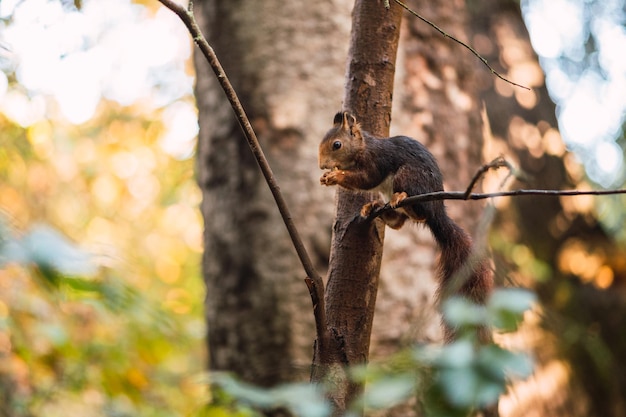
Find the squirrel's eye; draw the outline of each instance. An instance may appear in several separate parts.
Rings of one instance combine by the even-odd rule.
[[[342,142],[340,141],[336,141],[334,142],[333,142],[332,146],[333,150],[337,150],[341,148],[342,146]]]

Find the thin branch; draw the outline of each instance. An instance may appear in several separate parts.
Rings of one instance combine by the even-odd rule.
[[[455,42],[461,45],[470,51],[489,69],[492,74],[504,81],[515,86],[528,90],[532,90],[530,88],[520,84],[514,82],[504,77],[500,74],[488,63],[487,59],[483,57],[473,48],[462,41],[450,35],[442,29],[437,26],[436,24],[425,18],[413,10],[406,4],[399,0],[393,0],[398,4],[410,13],[416,17],[432,27],[440,33],[445,37],[449,38]]]
[[[491,198],[515,196],[567,196],[590,195],[611,195],[626,194],[626,189],[610,190],[543,190],[523,189],[486,193],[473,193],[471,192],[480,178],[490,169],[497,169],[503,167],[507,167],[512,175],[515,170],[511,164],[502,157],[498,157],[492,161],[480,167],[473,177],[469,185],[465,191],[441,191],[426,193],[409,197],[401,201],[396,208],[408,206],[415,204],[431,201],[444,200],[479,200]],[[370,221],[386,212],[393,209],[388,203],[373,210],[366,219],[360,219]],[[359,216],[357,215],[356,221],[359,221]]]
[[[489,163],[482,166],[475,174],[465,192],[466,199],[471,193],[475,186],[477,182],[488,170],[493,169],[497,169],[503,167],[507,167],[509,170],[509,172],[513,172],[513,168],[510,163],[504,159],[504,157],[500,156]]]
[[[610,190],[591,190],[587,191],[579,190],[547,190],[525,189],[488,193],[471,193],[469,194],[465,191],[443,191],[427,193],[409,197],[401,201],[397,207],[402,207],[424,202],[442,200],[479,200],[491,198],[515,196],[555,196],[604,195],[611,195],[626,194],[626,189]],[[375,210],[368,216],[368,220],[372,219],[379,216],[385,212],[392,209],[389,204],[385,205]]]
[[[463,192],[442,192],[425,194],[405,199],[409,204],[424,201],[442,200],[446,199],[453,200],[479,200],[497,197],[514,196],[567,196],[590,195],[609,195],[626,194],[626,189],[608,190],[547,190],[525,189],[514,190],[490,193],[473,193],[468,196]]]
[[[274,175],[260,145],[255,133],[240,101],[213,49],[202,35],[193,14],[191,1],[187,9],[172,0],[157,0],[163,5],[178,15],[189,31],[194,41],[201,51],[214,72],[232,107],[250,148],[257,161],[278,208],[298,256],[310,282],[306,281],[310,291],[315,291],[311,295],[314,306],[315,318],[325,328],[324,288],[322,278],[317,272],[300,237]],[[318,338],[322,339],[322,335],[318,333]]]
[[[325,314],[325,308],[323,294],[323,286],[320,292],[318,285],[323,285],[323,283],[318,283],[314,280],[306,276],[305,283],[308,288],[313,307],[313,313],[315,321],[317,340],[320,353],[328,352],[328,348],[330,341],[330,336],[327,325]],[[322,358],[322,363],[324,363],[327,358]]]

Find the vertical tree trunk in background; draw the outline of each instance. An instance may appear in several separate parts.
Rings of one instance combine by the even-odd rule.
[[[392,133],[411,136],[419,140],[435,155],[442,170],[445,190],[464,190],[482,162],[483,137],[477,79],[484,70],[471,53],[411,15],[405,13],[403,32],[401,36],[394,104]],[[437,283],[434,276],[437,254],[435,242],[427,229],[419,226],[406,226],[400,231],[388,230],[381,277],[379,310],[374,323],[374,354],[385,354],[415,340],[429,341],[441,339],[440,321],[437,314],[434,294]],[[459,39],[467,41],[466,29],[467,14],[464,1],[435,2],[421,0],[408,3],[413,9]],[[485,237],[476,235],[476,226],[481,216],[484,205],[476,202],[446,202],[450,216],[479,241]]]
[[[403,46],[404,76],[399,99],[403,114],[403,128],[414,133],[435,155],[444,174],[445,188],[451,190],[464,190],[482,162],[483,133],[480,113],[481,107],[478,82],[484,69],[470,52],[458,44],[443,36],[428,25],[411,15],[407,15],[407,30]],[[464,0],[453,0],[445,2],[435,2],[424,0],[410,2],[414,9],[453,36],[467,43],[467,17]],[[480,204],[446,202],[451,215],[458,223],[472,232],[483,209]]]
[[[198,181],[203,193],[202,211],[205,223],[203,269],[207,289],[206,310],[211,369],[231,371],[248,381],[264,385],[308,377],[314,333],[310,302],[302,271],[277,210],[223,94],[202,58],[196,57],[196,93],[200,125],[198,149]],[[280,0],[208,1],[195,2],[196,17],[208,41],[214,48],[241,99],[270,161],[304,240],[321,271],[327,263],[330,228],[319,227],[329,222],[333,206],[332,191],[320,186],[317,162],[317,146],[340,104],[349,34],[351,1],[284,2]]]

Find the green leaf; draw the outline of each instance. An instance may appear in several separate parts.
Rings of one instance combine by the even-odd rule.
[[[429,417],[468,417],[470,409],[467,407],[462,407],[456,406],[450,403],[447,398],[447,393],[444,391],[442,383],[434,383],[425,392],[423,402],[424,410],[424,414]]]
[[[34,263],[45,275],[58,273],[63,275],[89,277],[96,274],[97,268],[90,255],[54,229],[44,225],[37,225],[31,231],[20,239],[12,237],[6,237],[6,229],[2,230],[3,235],[0,247],[0,266],[11,261],[26,266]]]
[[[469,409],[474,407],[488,405],[494,403],[505,389],[504,383],[497,383],[481,374],[475,367],[467,367],[465,368],[446,369],[441,371],[437,379],[443,391],[448,402],[456,408],[465,408]]]
[[[317,385],[306,383],[294,383],[281,386],[271,390],[271,395],[275,406],[284,406],[290,409],[295,415],[305,417],[325,417],[330,414],[331,409],[322,392]]]
[[[454,327],[480,326],[486,324],[488,320],[485,308],[461,297],[452,297],[444,302],[442,309],[445,320]]]
[[[457,407],[469,407],[474,403],[475,393],[474,393],[477,383],[477,375],[468,367],[466,368],[446,369],[441,371],[437,379],[442,388],[448,402]]]
[[[487,310],[493,326],[504,332],[516,331],[523,319],[524,312],[530,309],[536,300],[535,294],[529,291],[517,288],[508,288],[495,290],[490,297],[487,303]]]
[[[270,407],[273,403],[272,398],[266,390],[238,381],[229,374],[212,374],[213,382],[222,388],[227,393],[236,399],[257,407],[266,408]]]
[[[503,383],[509,379],[514,378],[526,378],[533,372],[533,363],[529,356],[523,353],[512,352],[495,345],[489,345],[481,348],[478,354],[478,366],[484,373],[495,381],[499,381]]]
[[[514,313],[521,314],[530,309],[536,301],[536,295],[530,291],[519,288],[502,288],[493,291],[487,303],[488,308],[491,310],[502,310]]]
[[[366,385],[364,396],[364,406],[371,408],[378,409],[391,407],[406,399],[414,393],[415,387],[415,376],[406,374],[399,374],[386,377],[376,380]]]
[[[451,368],[462,368],[471,366],[475,358],[475,349],[471,341],[466,339],[461,339],[459,340],[441,347],[438,357],[435,361],[436,364],[442,367]]]
[[[268,409],[281,407],[285,407],[291,410],[295,415],[303,417],[327,417],[330,413],[331,409],[319,387],[315,385],[302,383],[287,384],[276,388],[268,389],[261,388],[238,381],[234,378],[226,374],[212,374],[213,382],[219,386],[227,393],[237,400],[262,409]]]
[[[92,276],[97,272],[97,268],[89,254],[81,249],[58,232],[47,226],[40,225],[35,227],[31,232],[22,239],[22,245],[28,258],[27,260],[34,263],[40,267],[52,269],[62,274],[73,276]]]

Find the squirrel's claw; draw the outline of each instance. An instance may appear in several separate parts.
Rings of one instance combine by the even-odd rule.
[[[375,200],[366,204],[361,208],[360,213],[361,217],[366,218],[376,209],[384,206],[384,202],[380,200]]]
[[[323,185],[333,185],[332,180],[332,172],[330,171],[326,171],[320,178],[320,184]]]
[[[320,181],[321,185],[325,185],[328,186],[336,185],[340,183],[344,176],[344,171],[332,170],[334,171],[328,171],[323,174],[320,179]]]
[[[408,194],[405,192],[397,192],[393,194],[391,199],[389,203],[391,207],[395,209],[400,203],[402,201],[408,197]]]

